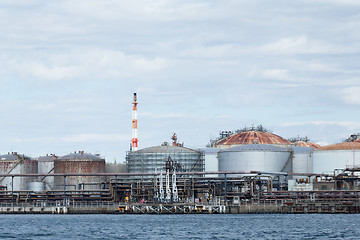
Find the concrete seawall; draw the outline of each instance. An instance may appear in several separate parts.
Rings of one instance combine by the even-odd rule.
[[[313,213],[322,214],[339,214],[337,213],[349,214],[360,213],[360,203],[348,202],[325,202],[317,203],[311,202],[309,203],[286,203],[277,205],[275,204],[250,204],[234,206],[223,206],[219,205],[215,206],[211,205],[177,204],[133,204],[123,205],[113,204],[81,205],[81,204],[65,206],[0,206],[0,214],[309,214]]]

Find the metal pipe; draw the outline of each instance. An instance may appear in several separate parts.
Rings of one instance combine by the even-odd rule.
[[[224,174],[225,180],[225,206],[227,206],[227,174]]]
[[[66,177],[64,174],[64,205],[65,207],[66,199]]]
[[[0,174],[0,177],[5,177],[12,176],[17,177],[26,176],[30,177],[49,176],[47,177],[54,176],[153,176],[161,174],[159,173],[65,173],[67,174],[61,173],[57,173],[49,174],[43,173],[45,174]],[[334,176],[331,174],[327,174],[305,173],[297,173],[275,172],[271,172],[251,171],[209,171],[205,172],[176,172],[177,175],[195,175],[218,174],[226,174],[230,175],[235,174],[256,174],[260,175],[264,174],[269,175],[281,175],[288,176],[286,175],[305,176]]]
[[[14,180],[14,176],[12,176],[11,187],[12,191],[11,189],[12,195],[12,204],[13,206],[14,198],[14,191],[13,186],[14,186],[13,182]]]

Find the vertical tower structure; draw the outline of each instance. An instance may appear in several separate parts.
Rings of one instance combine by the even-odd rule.
[[[137,95],[135,92],[134,95],[133,107],[132,114],[132,134],[131,149],[132,151],[136,151],[138,150],[138,146],[137,129],[137,103],[138,105],[137,99]]]

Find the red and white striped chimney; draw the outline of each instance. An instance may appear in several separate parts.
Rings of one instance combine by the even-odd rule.
[[[136,151],[138,150],[138,146],[137,129],[137,95],[135,92],[134,94],[133,108],[132,113],[132,142],[131,140],[132,147],[132,151]]]

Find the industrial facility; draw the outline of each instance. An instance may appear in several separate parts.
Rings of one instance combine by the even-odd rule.
[[[50,154],[33,159],[23,154],[13,152],[0,156],[0,209],[2,213],[26,213],[30,212],[43,213],[55,212],[60,213],[147,213],[251,213],[255,212],[298,213],[360,213],[360,134],[353,134],[343,142],[326,146],[320,146],[306,137],[298,137],[287,139],[273,133],[261,125],[232,131],[221,131],[219,137],[210,141],[206,147],[199,149],[187,147],[178,142],[177,133],[172,133],[171,142],[164,142],[160,145],[140,148],[138,136],[138,96],[134,92],[132,106],[132,133],[129,150],[125,157],[125,164],[107,163],[101,155],[76,151],[63,156]]]

